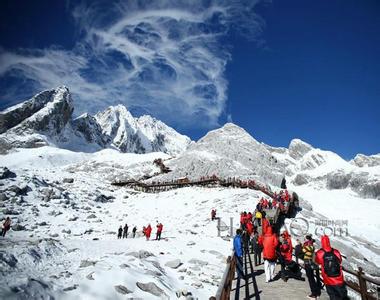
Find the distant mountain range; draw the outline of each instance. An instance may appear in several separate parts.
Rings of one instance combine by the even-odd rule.
[[[74,108],[71,95],[67,87],[60,87],[53,90],[43,91],[27,101],[11,107],[0,113],[0,152],[4,153],[13,148],[31,148],[50,145],[75,151],[92,152],[106,148],[114,148],[124,152],[138,153],[161,152],[176,155],[184,151],[191,141],[188,137],[180,134],[162,122],[146,115],[135,119],[123,105],[112,106],[94,116],[85,114],[73,119]]]
[[[292,140],[288,148],[277,148],[259,142],[243,129],[233,123],[227,123],[221,128],[209,132],[197,142],[193,142],[162,122],[147,115],[136,118],[122,105],[112,106],[94,116],[85,114],[73,119],[74,108],[69,90],[65,86],[42,92],[25,102],[7,109],[0,113],[0,153],[4,154],[16,148],[33,148],[47,145],[82,152],[94,152],[107,148],[112,148],[124,153],[138,153],[163,152],[175,158],[165,162],[173,172],[156,177],[151,180],[170,180],[185,176],[191,178],[214,175],[224,177],[255,178],[261,182],[278,186],[284,176],[293,184],[298,186],[309,185],[329,189],[343,189],[350,188],[363,198],[380,198],[380,154],[369,156],[359,154],[349,163],[333,152],[317,149],[298,139]]]

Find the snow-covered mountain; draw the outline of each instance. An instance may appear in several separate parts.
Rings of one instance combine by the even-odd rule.
[[[22,104],[11,107],[0,113],[0,145],[1,153],[5,153],[12,148],[33,148],[47,145],[51,145],[76,151],[91,152],[110,147],[118,149],[122,152],[142,153],[161,152],[176,155],[185,150],[191,141],[188,137],[180,134],[162,122],[148,116],[143,116],[135,119],[126,108],[121,105],[110,107],[94,116],[84,114],[74,119],[73,116],[74,106],[69,90],[65,87],[60,87],[56,89],[42,92]]]
[[[232,123],[227,123],[222,128],[211,131],[197,142],[190,145],[188,149],[175,159],[171,160],[168,165],[173,171],[161,176],[162,180],[173,179],[185,176],[195,179],[205,176],[217,175],[222,178],[235,177],[257,179],[264,183],[279,185],[282,179],[285,165],[278,162],[268,149],[257,141],[242,128]]]
[[[380,199],[380,165],[376,163],[378,155],[367,157],[363,155],[358,156],[353,160],[357,163],[348,162],[335,153],[315,148],[308,144],[298,139],[293,139],[288,148],[277,148],[266,146],[279,163],[286,166],[285,172],[291,183],[297,186],[301,186],[305,185],[321,189],[336,190],[350,189],[360,197]]]
[[[162,122],[148,115],[145,115],[138,118],[134,118],[124,105],[120,105],[108,107],[108,109],[95,115],[95,119],[102,129],[102,134],[110,138],[113,144],[123,152],[143,153],[156,152],[162,152],[175,155],[184,151],[191,142],[189,138],[180,134]]]

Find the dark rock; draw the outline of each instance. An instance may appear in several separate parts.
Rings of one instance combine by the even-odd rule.
[[[94,117],[86,113],[78,117],[72,121],[72,125],[74,129],[78,132],[82,134],[82,135],[88,143],[92,143],[97,144],[104,147],[111,141],[110,137],[104,134],[102,128]]]
[[[86,234],[91,234],[94,230],[91,228],[87,230],[83,233]]]
[[[93,272],[92,272],[87,275],[86,276],[87,279],[90,280],[94,280],[93,276],[91,276],[95,273]]]
[[[26,101],[16,108],[12,109],[9,111],[0,114],[0,133],[3,133],[9,129],[17,125],[44,107],[48,102],[52,101],[55,91],[53,90],[47,90],[49,91],[44,91],[38,94],[31,99]]]
[[[63,181],[63,183],[73,183],[74,181],[74,179],[72,178],[64,178]]]
[[[78,285],[79,284],[75,284],[75,285],[64,288],[63,291],[68,292],[66,291],[71,291],[77,289]]]
[[[24,185],[20,187],[16,186],[17,185],[13,185],[8,188],[8,191],[14,192],[16,195],[17,196],[23,195],[27,195],[28,192],[32,190],[31,189],[28,185]]]
[[[5,201],[9,198],[8,197],[6,194],[2,193],[0,193],[0,201]]]
[[[20,224],[16,224],[12,226],[12,230],[17,231],[25,231],[26,229],[26,227]]]
[[[77,218],[79,217],[75,216],[71,218],[67,221],[75,221],[79,219]]]
[[[16,174],[8,169],[7,167],[0,167],[0,179],[4,179],[15,178],[16,176]],[[1,117],[1,113],[0,115]],[[1,124],[0,126],[1,128]]]
[[[131,292],[133,291],[128,290],[125,286],[121,285],[118,285],[114,286],[115,289],[118,293],[126,295],[125,294],[133,293]]]
[[[106,196],[102,194],[100,195],[99,195],[93,200],[96,202],[104,203],[113,202],[113,198],[114,199],[116,198],[112,196]]]

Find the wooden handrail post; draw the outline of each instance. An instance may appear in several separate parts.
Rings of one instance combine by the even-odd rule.
[[[367,290],[366,281],[363,277],[363,270],[360,266],[358,269],[358,277],[360,290],[361,298],[362,300],[366,300],[368,299],[367,294]]]

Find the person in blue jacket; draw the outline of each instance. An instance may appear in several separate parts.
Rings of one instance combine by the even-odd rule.
[[[236,235],[233,240],[234,254],[236,261],[236,269],[238,277],[238,278],[242,278],[245,279],[245,275],[243,269],[243,256],[242,237],[242,231],[241,229],[237,229],[236,231]]]

